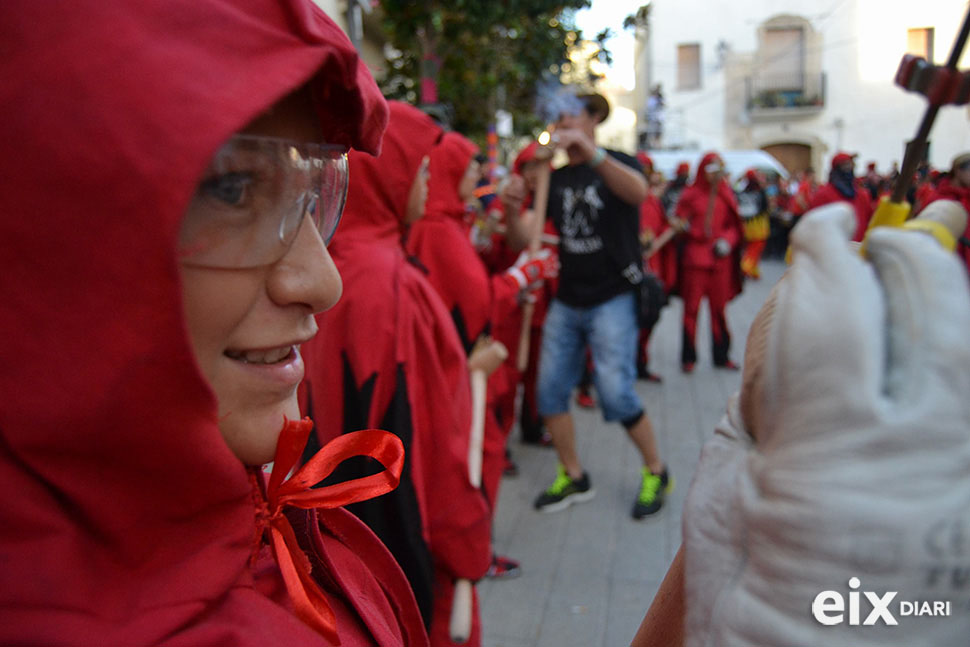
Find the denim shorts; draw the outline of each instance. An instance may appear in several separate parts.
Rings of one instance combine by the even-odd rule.
[[[638,331],[633,292],[627,292],[590,308],[575,308],[556,300],[552,301],[544,323],[538,375],[538,409],[541,416],[548,416],[566,413],[569,409],[570,396],[581,378],[585,361],[585,351],[588,345],[592,353],[594,383],[606,421],[625,421],[637,419],[643,412],[642,404],[634,388],[636,377],[635,366]]]

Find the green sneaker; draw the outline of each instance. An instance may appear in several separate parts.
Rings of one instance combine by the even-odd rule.
[[[642,519],[659,511],[664,503],[665,495],[671,492],[674,486],[674,480],[668,477],[666,465],[660,475],[655,475],[646,467],[642,467],[642,480],[640,490],[632,510],[632,517],[636,520]]]
[[[594,497],[595,492],[592,488],[588,474],[585,471],[580,479],[571,479],[567,474],[563,465],[558,465],[557,470],[557,476],[552,485],[537,497],[534,503],[535,509],[544,512],[553,512],[562,510],[574,503],[589,501]]]

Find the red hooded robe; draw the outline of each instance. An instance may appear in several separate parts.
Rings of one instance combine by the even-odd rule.
[[[862,240],[873,212],[872,201],[868,190],[862,187],[855,186],[855,195],[851,197],[843,195],[831,181],[817,188],[809,203],[809,209],[840,201],[847,202],[852,205],[856,215],[856,228],[852,240],[857,242]]]
[[[390,121],[379,159],[351,153],[349,189],[344,217],[329,249],[344,281],[344,296],[336,306],[318,317],[320,332],[304,349],[310,405],[322,443],[353,430],[375,426],[396,434],[404,443],[408,458],[399,488],[385,496],[350,507],[384,540],[407,574],[433,635],[446,635],[454,578],[478,579],[487,571],[490,555],[490,524],[484,497],[469,482],[468,468],[471,398],[466,356],[447,310],[421,271],[407,260],[401,241],[409,193],[423,156],[427,156],[442,133],[429,117],[410,105],[392,102]],[[367,463],[348,464],[340,473],[343,477],[360,476],[372,469]],[[473,643],[478,640],[477,601]]]
[[[216,399],[197,366],[184,321],[176,247],[181,219],[206,164],[224,140],[292,90],[310,81],[327,141],[377,151],[386,117],[386,104],[346,36],[313,3],[296,0],[105,0],[65,3],[55,8],[29,0],[12,0],[3,6],[0,102],[0,172],[7,188],[0,194],[0,301],[0,394],[0,569],[0,644],[321,645],[331,644],[293,614],[291,600],[268,593],[282,587],[278,569],[262,569],[259,583],[249,565],[257,533],[256,495],[245,467],[232,453],[219,432]],[[373,534],[349,513],[337,509],[294,516],[318,563],[313,572],[337,618],[336,631],[343,644],[418,645],[427,644],[407,581]]]
[[[428,201],[424,217],[412,226],[407,237],[407,250],[417,258],[427,271],[427,277],[438,293],[451,315],[466,352],[470,353],[480,335],[492,333],[493,322],[501,322],[518,314],[518,284],[504,272],[490,276],[483,261],[470,241],[464,222],[465,206],[458,192],[458,185],[477,149],[473,143],[457,133],[448,132],[432,153],[431,159]],[[483,486],[487,498],[494,511],[504,461],[505,437],[502,425],[496,415],[495,405],[512,387],[505,371],[498,370],[489,378],[483,470]]]
[[[505,373],[509,386],[496,404],[496,409],[505,437],[509,434],[514,422],[516,387],[519,381],[523,383],[522,411],[520,416],[523,438],[528,442],[539,442],[542,422],[536,408],[536,382],[542,327],[548,307],[556,291],[557,279],[545,280],[541,288],[531,293],[535,300],[530,328],[529,355],[526,370],[521,374],[517,367],[522,325],[522,310],[517,310],[503,319],[494,322],[493,336],[509,349],[509,357],[501,368]],[[496,233],[493,237],[491,247],[482,257],[492,275],[503,272],[512,267],[521,252],[512,250],[508,245],[505,235]],[[521,176],[524,166],[535,159],[538,143],[533,141],[519,152],[513,163],[512,173]],[[524,200],[521,208],[523,213],[531,208],[534,195],[530,192]],[[544,232],[553,236],[557,235],[553,222],[546,220]],[[504,212],[504,208],[500,201],[495,201],[491,209]],[[556,252],[556,246],[543,245],[552,251]],[[504,214],[506,221],[510,215]]]
[[[736,198],[727,181],[723,178],[717,185],[709,225],[706,219],[712,190],[703,169],[718,157],[716,153],[710,152],[703,156],[698,166],[694,182],[683,191],[677,204],[676,215],[688,223],[681,264],[680,292],[684,301],[684,328],[682,354],[682,363],[686,364],[696,362],[695,340],[697,315],[701,298],[707,296],[712,315],[713,356],[715,364],[725,364],[728,360],[730,338],[724,313],[725,305],[741,291],[740,264],[740,244],[743,234]],[[719,259],[714,252],[715,240],[725,238],[733,252]]]

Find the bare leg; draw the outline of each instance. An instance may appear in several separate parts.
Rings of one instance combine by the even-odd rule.
[[[571,414],[567,412],[544,418],[560,461],[570,478],[577,479],[582,477],[583,470],[577,455],[575,445],[575,434],[573,420]]]
[[[648,416],[645,412],[641,419],[629,429],[630,436],[642,455],[644,463],[652,473],[659,475],[663,469],[663,463],[661,462],[652,425]],[[557,450],[560,449],[557,442]],[[565,460],[562,464],[566,465]]]

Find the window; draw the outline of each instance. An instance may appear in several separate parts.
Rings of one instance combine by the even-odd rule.
[[[700,44],[683,44],[677,46],[677,90],[684,90],[699,89],[701,86],[700,63]]]
[[[799,28],[769,28],[765,30],[762,48],[764,59],[763,78],[765,88],[773,90],[802,90],[804,86],[805,52],[803,30]]]
[[[907,53],[923,57],[929,62],[933,63],[934,28],[928,28],[907,29]]]

